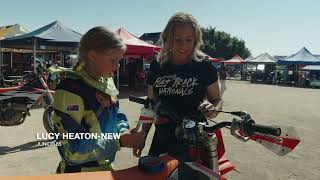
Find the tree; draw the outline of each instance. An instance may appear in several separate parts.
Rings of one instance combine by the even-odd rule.
[[[201,48],[202,51],[212,57],[222,57],[226,59],[230,59],[231,58],[235,55],[237,54],[243,58],[248,58],[251,54],[249,50],[245,45],[245,41],[236,37],[231,37],[231,35],[225,32],[221,31],[216,31],[216,29],[211,27],[207,27],[209,28],[201,28],[203,36],[203,45]]]

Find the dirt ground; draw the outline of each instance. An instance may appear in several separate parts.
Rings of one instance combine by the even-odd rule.
[[[295,150],[286,156],[280,157],[271,152],[255,142],[251,141],[245,143],[238,140],[231,136],[228,129],[223,130],[226,152],[226,158],[235,164],[241,173],[232,172],[225,176],[229,179],[246,180],[250,179],[269,180],[283,180],[288,179],[292,180],[296,179],[316,180],[320,179],[320,145],[319,141],[320,133],[320,89],[309,89],[257,84],[251,84],[247,82],[233,80],[226,83],[227,89],[224,95],[225,104],[224,109],[232,111],[241,110],[249,112],[255,121],[260,124],[273,125],[277,124],[281,125],[294,126],[298,132],[301,139],[301,142]],[[27,118],[25,123],[16,127],[0,127],[0,176],[25,175],[44,175],[54,173],[60,158],[58,153],[55,147],[41,147],[37,146],[36,133],[45,132],[42,123],[42,116],[43,110],[40,109],[31,111],[31,116]],[[131,125],[134,126],[139,114],[140,105],[128,101],[127,93],[123,93],[120,97],[120,101],[122,109],[127,115]],[[133,157],[131,149],[122,148],[121,152],[117,154],[115,165],[116,169],[122,169],[137,165],[138,159]],[[216,119],[216,121],[228,120],[232,120],[232,116],[221,114]],[[142,154],[146,154],[150,145],[153,128],[148,137],[148,142]],[[137,95],[144,96],[146,93],[137,93]]]

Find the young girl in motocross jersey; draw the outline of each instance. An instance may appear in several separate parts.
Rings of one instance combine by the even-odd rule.
[[[118,67],[120,58],[124,55],[126,47],[121,38],[113,32],[103,27],[96,27],[89,30],[82,38],[80,42],[78,61],[72,71],[66,72],[66,78],[57,86],[54,96],[54,108],[55,114],[54,119],[54,128],[56,133],[94,133],[99,135],[103,133],[121,133],[120,139],[107,139],[103,138],[95,139],[60,139],[61,145],[58,149],[62,159],[57,169],[57,173],[66,173],[92,171],[113,170],[111,163],[114,161],[115,155],[121,146],[134,148],[142,138],[139,133],[135,133],[128,131],[129,127],[126,116],[119,110],[119,103],[116,98],[118,91],[114,84],[112,76]]]
[[[148,97],[161,102],[182,117],[193,115],[198,115],[202,113],[208,118],[216,118],[217,112],[211,111],[215,109],[222,110],[222,105],[217,78],[217,69],[213,66],[211,62],[204,60],[204,54],[199,50],[202,43],[201,30],[196,20],[191,14],[185,13],[176,13],[169,21],[161,35],[162,48],[157,57],[157,61],[151,63],[148,75]],[[168,123],[156,125],[156,129],[150,149],[149,155],[158,156],[164,153],[168,153],[174,155],[179,159],[183,161],[189,161],[186,151],[186,147],[180,143],[175,135],[176,124],[172,123]],[[187,168],[182,164],[179,171],[184,173],[179,173],[179,179],[196,179],[195,175],[189,170],[183,170]],[[144,124],[142,130],[145,138],[150,128],[150,124]],[[140,155],[145,144],[134,150],[134,155]]]

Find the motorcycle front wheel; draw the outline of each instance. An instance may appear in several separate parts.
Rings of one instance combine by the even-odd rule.
[[[52,105],[49,105],[45,110],[43,116],[43,123],[44,127],[48,133],[53,133],[54,131],[54,124],[53,122],[54,110]]]
[[[26,120],[27,112],[19,111],[12,109],[4,109],[6,110],[2,110],[2,112],[0,114],[0,126],[16,126],[21,124]]]

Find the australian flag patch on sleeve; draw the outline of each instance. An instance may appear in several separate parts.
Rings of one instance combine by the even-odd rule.
[[[74,112],[79,111],[80,107],[79,109],[79,105],[67,105],[67,111],[70,112]]]

